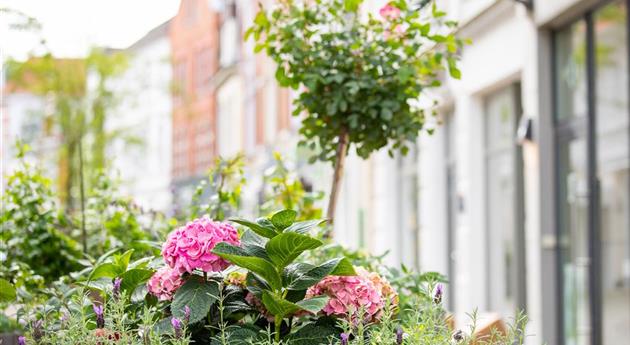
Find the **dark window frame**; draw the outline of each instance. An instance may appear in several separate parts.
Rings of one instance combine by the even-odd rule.
[[[554,158],[553,162],[554,180],[554,196],[556,224],[555,234],[557,239],[561,239],[562,234],[561,217],[559,213],[561,203],[559,189],[561,181],[561,171],[558,160],[560,143],[580,137],[586,139],[587,153],[588,204],[587,217],[587,234],[589,241],[588,250],[591,263],[589,267],[589,305],[591,336],[591,345],[599,345],[603,344],[601,261],[601,246],[600,231],[601,227],[600,210],[600,189],[597,165],[597,156],[596,135],[597,131],[596,86],[595,36],[593,18],[594,13],[606,6],[619,0],[603,0],[569,22],[551,31],[552,112],[553,136],[552,141]],[[558,99],[557,88],[558,84],[556,60],[557,56],[557,33],[580,21],[584,21],[586,26],[586,36],[587,115],[585,119],[558,119]],[[563,297],[564,283],[562,276],[562,257],[559,245],[556,249],[556,263],[555,267],[557,280],[555,295],[557,303],[556,324],[558,330],[557,338],[558,344],[565,344],[564,333],[564,301]],[[630,67],[630,16],[626,21],[627,40],[626,44],[628,64]],[[626,10],[630,15],[630,0],[622,0],[618,3],[626,3]],[[630,100],[630,79],[629,77],[628,96]],[[630,118],[630,101],[628,114]],[[630,136],[630,127],[627,134]]]

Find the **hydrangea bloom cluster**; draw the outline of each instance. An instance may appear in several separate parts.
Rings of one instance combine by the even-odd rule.
[[[392,3],[388,3],[379,10],[379,13],[384,19],[389,20],[395,20],[399,18],[402,11],[398,8]]]
[[[237,231],[234,227],[226,223],[216,222],[207,217],[203,217],[195,220],[171,232],[163,246],[162,253],[165,262],[172,268],[182,273],[185,272],[192,273],[195,269],[199,269],[205,272],[216,272],[221,271],[228,267],[230,263],[211,252],[217,243],[226,242],[235,245],[240,245]]]
[[[175,292],[183,283],[180,272],[167,266],[161,268],[151,277],[147,283],[147,287],[149,292],[157,297],[161,301],[171,300]]]
[[[330,299],[322,311],[326,315],[344,318],[349,317],[353,319],[357,317],[361,311],[364,321],[370,322],[378,319],[382,313],[383,307],[387,304],[387,300],[396,294],[388,283],[376,273],[370,273],[364,270],[358,269],[356,276],[328,276],[307,291],[307,297],[322,295],[327,295]]]
[[[399,300],[398,295],[388,281],[377,273],[373,272],[369,272],[361,268],[356,270],[360,273],[358,274],[366,277],[373,283],[375,287],[380,293],[382,297],[385,304],[394,309],[398,306],[398,302]]]

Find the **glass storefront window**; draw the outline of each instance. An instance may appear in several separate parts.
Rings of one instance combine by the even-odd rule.
[[[518,276],[526,273],[519,271],[516,240],[518,232],[522,231],[524,219],[520,219],[522,205],[520,192],[518,186],[522,183],[517,170],[520,166],[517,161],[520,157],[515,141],[517,124],[520,114],[520,107],[518,94],[521,89],[516,85],[512,85],[488,96],[485,101],[486,141],[487,214],[487,226],[489,246],[489,276],[491,283],[489,287],[489,309],[502,312],[505,316],[513,316],[519,306],[516,297],[517,284]]]
[[[608,345],[618,344],[623,339],[630,339],[630,165],[629,138],[628,69],[627,7],[621,2],[615,2],[603,7],[594,13],[594,40],[596,48],[596,126],[597,174],[600,184],[600,213],[601,265],[602,313],[603,317],[602,324],[603,344]]]
[[[559,253],[560,261],[563,343],[567,345],[588,345],[594,343],[607,345],[618,344],[630,338],[630,128],[628,32],[627,0],[610,2],[587,13],[583,19],[555,34],[556,136],[557,145]],[[587,47],[592,47],[593,51],[586,51]]]
[[[588,208],[589,204],[587,171],[586,142],[585,138],[561,141],[558,152],[560,167],[559,185],[560,199],[560,248],[562,284],[563,319],[564,323],[563,327],[565,344],[570,345],[590,345],[590,332],[589,268],[590,263],[588,249]]]
[[[556,77],[556,117],[559,121],[572,118],[586,118],[587,110],[586,46],[586,25],[584,21],[580,21],[575,24],[570,26],[566,29],[558,32],[556,36],[556,59],[555,63]]]

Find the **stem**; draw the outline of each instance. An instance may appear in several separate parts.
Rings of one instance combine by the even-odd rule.
[[[87,253],[88,250],[87,245],[87,234],[85,222],[85,202],[84,179],[83,169],[84,165],[83,159],[82,140],[83,134],[81,128],[81,131],[78,142],[79,169],[80,189],[80,197],[81,219],[81,224],[82,244],[84,253]]]
[[[330,196],[328,205],[327,216],[329,224],[333,225],[336,206],[341,182],[343,174],[349,138],[348,130],[344,127],[341,132],[338,138],[338,145],[336,153],[336,158],[334,168],[334,172]],[[331,237],[330,230],[326,235],[326,237]]]
[[[280,344],[280,334],[282,318],[276,314],[274,322],[275,329],[275,333],[274,335],[276,344]]]

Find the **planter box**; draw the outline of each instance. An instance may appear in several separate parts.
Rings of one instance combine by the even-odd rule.
[[[0,333],[0,344],[5,345],[17,345],[18,343],[18,338],[19,334],[15,333]]]

